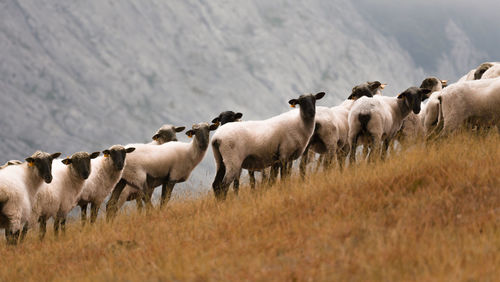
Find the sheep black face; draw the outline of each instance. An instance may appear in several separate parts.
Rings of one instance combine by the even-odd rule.
[[[41,178],[47,183],[51,183],[52,179],[51,169],[53,160],[61,155],[61,153],[48,154],[48,153],[37,151],[32,156],[25,159],[29,167],[35,169],[37,175]]]
[[[163,144],[172,141],[178,141],[176,137],[176,133],[181,132],[186,128],[184,126],[178,127],[176,127],[172,125],[163,125],[156,133],[152,138],[152,139],[160,144]]]
[[[111,158],[111,159],[116,170],[120,171],[124,168],[126,156],[127,153],[131,153],[136,149],[132,147],[130,147],[126,149],[122,146],[120,145],[115,145],[110,148],[106,150],[102,151],[105,158]]]
[[[419,114],[419,113],[421,109],[421,103],[423,99],[427,94],[431,92],[431,90],[429,89],[414,87],[410,87],[402,93],[398,95],[397,99],[402,99],[404,100],[404,104],[407,108],[408,110],[412,110],[414,114]]]
[[[192,126],[192,129],[188,130],[185,134],[191,139],[194,135],[200,149],[205,150],[207,149],[209,141],[209,132],[217,129],[219,125],[217,124],[213,124],[209,125],[208,123],[200,123]]]
[[[91,154],[90,154],[86,152],[79,152],[74,154],[70,157],[63,160],[62,161],[63,164],[67,165],[71,165],[70,167],[76,175],[77,175],[82,179],[87,179],[89,176],[91,172],[91,167],[90,163],[91,159],[95,159],[99,156],[100,152],[95,152]]]
[[[223,125],[227,123],[232,122],[239,121],[242,117],[242,113],[236,113],[232,111],[223,111],[225,112],[221,112],[218,117],[214,118],[212,121],[212,123],[219,125]]]
[[[326,92],[319,92],[319,93],[312,95],[314,94],[306,94],[302,95],[297,99],[292,99],[287,103],[289,103],[291,107],[295,107],[296,105],[300,105],[301,116],[302,115],[308,119],[314,119],[315,115],[315,106],[316,100],[318,100],[324,97],[325,93]]]
[[[366,82],[357,86],[353,87],[351,94],[348,98],[348,99],[352,100],[356,100],[364,96],[371,97],[372,97],[376,94],[378,89],[384,89],[385,85],[387,84],[383,84],[378,81],[373,81],[371,82]]]
[[[474,74],[474,80],[479,80],[486,71],[494,65],[490,63],[483,63],[477,68]]]

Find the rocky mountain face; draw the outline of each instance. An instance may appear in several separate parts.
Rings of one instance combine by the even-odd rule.
[[[60,151],[67,155],[77,151],[103,150],[111,145],[149,141],[155,130],[165,123],[189,126],[198,122],[208,122],[224,109],[244,112],[243,119],[263,119],[288,110],[288,100],[306,92],[326,91],[327,95],[319,104],[333,106],[347,97],[353,85],[369,80],[380,80],[389,84],[385,94],[392,95],[410,86],[419,84],[429,71],[419,66],[394,37],[385,33],[348,0],[274,1],[159,1],[151,0],[135,1],[125,0],[79,1],[7,0],[0,3],[0,161],[25,158],[38,149],[51,152]],[[205,190],[209,188],[215,172],[212,153],[208,151],[204,161],[193,173],[193,178],[181,187],[185,189]],[[188,142],[182,132],[179,140]]]

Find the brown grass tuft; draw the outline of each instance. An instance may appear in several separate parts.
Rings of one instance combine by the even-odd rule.
[[[196,281],[215,280],[417,280],[421,281],[466,280],[497,280],[500,274],[500,137],[496,132],[479,135],[465,133],[427,145],[414,145],[382,162],[360,165],[343,173],[335,170],[312,175],[302,183],[298,177],[254,193],[244,186],[238,198],[232,197],[224,203],[217,203],[211,194],[200,199],[171,202],[166,209],[151,211],[148,215],[137,213],[119,216],[112,225],[101,220],[96,225],[82,230],[78,222],[70,224],[66,236],[56,241],[50,231],[44,243],[39,243],[33,230],[25,243],[17,247],[0,246],[0,280],[192,280]]]

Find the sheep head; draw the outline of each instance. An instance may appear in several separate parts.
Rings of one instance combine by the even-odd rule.
[[[57,153],[51,154],[45,152],[37,151],[32,156],[25,159],[29,167],[35,170],[36,174],[41,178],[47,183],[51,183],[52,179],[51,169],[53,160],[61,155],[61,153]]]
[[[219,125],[223,125],[227,123],[232,122],[240,121],[240,118],[241,120],[243,114],[239,112],[236,113],[232,111],[223,111],[225,112],[221,112],[218,117],[214,118],[212,121],[212,123]]]
[[[87,179],[91,172],[91,167],[90,163],[91,159],[95,159],[99,156],[100,152],[95,152],[91,154],[84,152],[78,152],[69,157],[62,160],[62,164],[68,165],[73,172],[82,179]]]
[[[411,110],[416,114],[420,113],[421,107],[421,103],[423,99],[427,94],[431,92],[431,90],[430,89],[414,87],[411,87],[406,90],[397,96],[397,98],[403,100],[404,104],[407,108],[407,109]]]
[[[185,128],[184,126],[176,127],[172,125],[166,124],[161,127],[152,138],[155,141],[160,145],[171,141],[178,141],[176,137],[176,133],[182,132]]]

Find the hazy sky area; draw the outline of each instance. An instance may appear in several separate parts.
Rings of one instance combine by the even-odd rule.
[[[390,84],[383,94],[393,96],[410,86],[418,85],[426,76],[433,75],[453,81],[484,61],[497,61],[500,57],[500,16],[500,1],[387,1],[346,0],[274,1],[195,1],[113,0],[78,1],[0,0],[0,163],[13,159],[23,159],[39,149],[69,155],[74,152],[103,150],[114,144],[148,142],[157,128],[166,123],[190,127],[193,123],[210,121],[223,110],[242,111],[244,119],[264,119],[288,110],[288,100],[306,92],[326,91],[327,95],[318,105],[336,105],[346,98],[353,86],[368,80],[378,80]],[[215,174],[212,152],[208,151],[204,161],[193,173],[193,181],[181,187],[199,189],[193,182],[200,181],[207,190]],[[185,133],[180,133],[179,140],[188,142]]]
[[[492,0],[471,1],[449,0],[433,1],[429,0],[419,1],[399,1],[379,0],[375,1],[365,0],[353,0],[354,4],[361,14],[369,21],[373,23],[375,28],[388,37],[395,38],[402,47],[407,50],[416,64],[424,69],[427,73],[447,77],[453,81],[463,74],[474,65],[487,60],[496,61],[500,58],[500,30],[500,18],[497,13],[500,9],[500,1]]]

